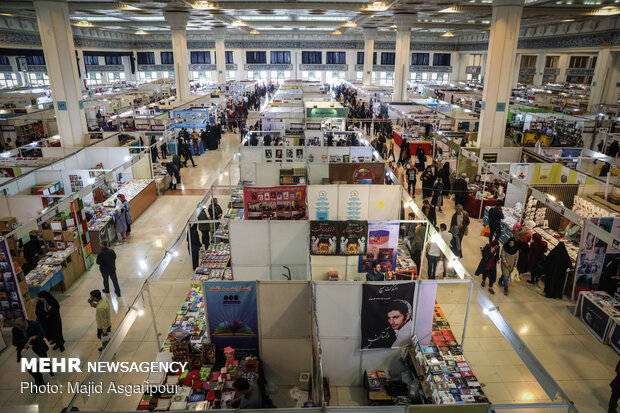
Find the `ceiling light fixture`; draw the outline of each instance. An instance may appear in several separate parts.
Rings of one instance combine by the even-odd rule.
[[[143,30],[139,30],[133,33],[136,35],[146,35],[149,33]]]
[[[365,11],[386,11],[389,7],[384,3],[386,2],[379,1],[375,1],[362,9]]]
[[[194,3],[189,3],[185,1],[182,1],[186,4],[192,8],[196,9],[205,10],[211,10],[216,8],[214,4],[207,1],[203,1],[199,0],[197,1],[192,2]]]
[[[75,25],[73,26],[82,27],[92,27],[96,26],[92,23],[88,21],[83,20],[73,24]]]
[[[14,16],[12,15],[14,14],[7,13],[0,13],[0,15],[10,17]]]
[[[118,3],[114,5],[116,9],[130,11],[143,10],[139,8],[128,4],[122,3]]]
[[[591,15],[602,16],[610,16],[620,14],[620,7],[609,6],[605,6],[591,13]]]
[[[340,35],[343,33],[339,30],[336,30],[331,33],[333,35]]]
[[[344,24],[343,23],[343,27],[355,27],[358,25],[353,21],[349,21]]]
[[[250,34],[255,35],[261,34],[260,33],[260,31],[259,31],[255,29],[254,29],[250,31]]]
[[[443,9],[438,12],[440,13],[459,13],[459,11],[457,7],[449,7],[444,9]]]
[[[454,34],[450,32],[447,32],[443,34],[442,33],[441,37],[452,37],[456,36]]]
[[[246,26],[246,23],[240,20],[236,20],[231,23],[232,26],[239,27]]]

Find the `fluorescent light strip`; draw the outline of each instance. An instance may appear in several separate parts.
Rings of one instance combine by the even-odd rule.
[[[241,16],[237,16],[239,20],[246,21],[291,21],[290,17],[289,16],[281,15],[245,15]]]
[[[162,16],[131,16],[132,21],[133,20],[144,21],[165,21],[165,18]]]
[[[300,21],[325,21],[344,22],[349,21],[350,17],[344,16],[299,16],[298,19]]]
[[[100,22],[111,21],[127,21],[127,20],[115,17],[109,16],[95,16],[75,17],[73,16],[69,19],[76,20],[82,20],[95,22],[102,21]]]

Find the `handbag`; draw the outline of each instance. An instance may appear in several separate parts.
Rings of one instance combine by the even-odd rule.
[[[510,276],[510,282],[512,283],[519,282],[521,281],[519,273],[519,271],[515,268],[511,271]]]
[[[175,185],[177,184],[177,180],[175,175],[172,175],[172,184]]]
[[[490,234],[490,228],[488,225],[484,227],[480,234],[480,236],[484,237],[488,237]]]

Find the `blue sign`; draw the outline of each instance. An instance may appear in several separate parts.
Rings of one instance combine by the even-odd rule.
[[[496,111],[499,112],[504,112],[506,104],[503,102],[498,102],[496,107]]]
[[[58,110],[63,111],[67,111],[67,105],[65,101],[57,101],[57,106]]]
[[[258,356],[259,345],[256,282],[252,281],[205,281],[203,286],[208,326],[211,342],[215,344],[218,355],[222,355],[224,348],[229,346],[235,349],[236,358],[241,359],[249,355]]]

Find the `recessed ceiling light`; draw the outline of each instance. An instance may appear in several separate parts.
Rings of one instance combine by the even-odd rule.
[[[115,8],[122,10],[133,11],[137,10],[141,10],[140,8],[130,5],[122,3],[117,3],[115,6]]]
[[[80,27],[93,27],[96,26],[92,23],[88,21],[83,21],[85,20],[74,23],[75,26]]]
[[[375,1],[364,8],[361,10],[370,11],[384,11],[388,9],[388,6],[383,2],[379,1]]]
[[[236,20],[232,22],[231,25],[236,27],[247,26],[245,25],[247,24],[240,20]]]
[[[444,9],[443,9],[438,12],[440,13],[459,13],[458,9],[455,7],[449,7]]]
[[[345,22],[349,20],[349,17],[345,16],[323,16],[319,15],[317,16],[300,16],[298,17],[298,21],[328,21],[341,22]]]
[[[182,1],[194,9],[209,10],[217,8],[211,3],[207,1],[199,1],[201,0],[190,3],[189,3],[185,1]]]
[[[111,16],[90,16],[82,17],[78,16],[76,17],[69,17],[74,20],[76,20],[97,22],[118,21],[128,21],[124,19]]]
[[[333,35],[340,35],[343,33],[339,30],[336,30],[331,33]]]
[[[146,35],[149,33],[143,30],[139,30],[133,33],[136,35]]]
[[[257,35],[261,33],[258,30],[254,29],[250,31],[250,34],[255,35]]]
[[[141,21],[165,21],[165,18],[162,16],[154,16],[148,15],[150,16],[131,16],[131,19]]]
[[[239,20],[244,21],[289,21],[291,20],[289,16],[277,15],[244,15],[240,16],[237,16]]]
[[[610,16],[620,14],[620,7],[609,6],[605,6],[591,13],[592,15],[601,16]]]
[[[574,19],[565,19],[560,21],[564,22],[572,22],[576,20]]]
[[[8,13],[0,13],[0,15],[4,16],[8,16],[9,17],[13,16],[12,14]]]
[[[441,37],[452,37],[456,36],[454,34],[450,32],[447,32],[443,34],[442,33]]]
[[[344,24],[343,23],[343,27],[355,27],[358,25],[353,21],[349,21]]]

